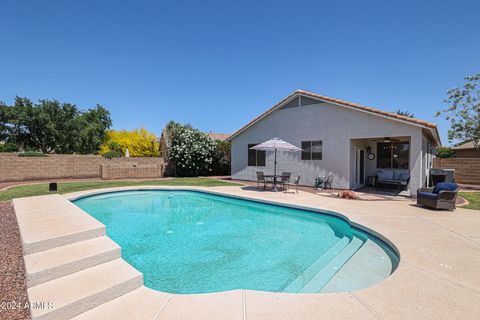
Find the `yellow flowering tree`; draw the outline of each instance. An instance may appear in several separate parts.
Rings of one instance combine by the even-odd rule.
[[[130,157],[146,157],[159,156],[159,145],[155,134],[150,132],[143,128],[130,131],[124,130],[115,131],[117,130],[111,130],[106,133],[106,137],[100,148],[99,154],[106,155],[116,152],[118,150],[112,150],[112,148],[116,149],[120,148],[124,157],[127,148],[128,148]]]

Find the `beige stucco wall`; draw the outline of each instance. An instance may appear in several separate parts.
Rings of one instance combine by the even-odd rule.
[[[101,166],[111,166],[127,168],[153,166],[163,166],[163,158],[158,157],[140,158],[122,158],[106,159],[102,157],[93,155],[50,155],[47,157],[19,157],[15,154],[0,154],[0,181],[21,181],[51,179],[86,178],[102,178]],[[130,176],[125,176],[126,173],[117,169],[116,172],[121,172],[122,177],[140,178],[149,171],[147,178],[152,176],[151,171],[145,170],[130,170]],[[118,178],[111,173],[107,178]],[[161,173],[157,176],[161,177]]]
[[[327,103],[318,104],[278,110],[253,125],[232,140],[232,178],[243,180],[256,180],[256,171],[263,171],[269,174],[273,173],[273,152],[267,152],[266,167],[252,167],[247,165],[247,156],[248,144],[259,143],[277,137],[300,147],[301,141],[312,140],[323,140],[323,160],[301,160],[300,153],[279,153],[277,157],[278,168],[277,172],[287,171],[292,172],[293,177],[300,175],[302,184],[307,185],[313,185],[315,178],[320,174],[329,173],[335,176],[334,187],[345,189],[353,188],[354,144],[351,139],[360,139],[390,137],[407,137],[410,141],[410,168],[411,174],[410,187],[411,193],[415,194],[417,189],[423,185],[422,161],[423,135],[421,127],[405,123],[359,111]],[[376,172],[376,160],[366,160],[367,166],[367,175]],[[371,143],[374,152],[376,155],[376,143]]]

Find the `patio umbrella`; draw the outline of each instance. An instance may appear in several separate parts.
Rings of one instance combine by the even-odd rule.
[[[274,151],[274,176],[276,176],[276,170],[277,160],[276,162],[277,151],[289,152],[293,152],[302,151],[302,149],[291,144],[278,138],[274,138],[269,140],[255,146],[251,148],[250,149],[262,151]],[[276,186],[275,184],[275,188],[276,190]],[[276,179],[275,177],[274,180]]]

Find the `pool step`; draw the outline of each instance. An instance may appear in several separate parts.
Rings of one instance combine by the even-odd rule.
[[[387,248],[385,248],[372,240],[368,239],[352,258],[347,261],[342,267],[327,283],[320,292],[329,292],[350,291],[369,287],[381,282],[390,275],[397,266],[399,261],[397,256]]]
[[[97,220],[84,212],[79,208],[69,201],[58,195],[48,195],[35,197],[14,199],[13,202],[22,239],[23,250],[26,255],[43,251],[62,246],[103,236],[106,234],[105,226]]]
[[[320,291],[328,282],[342,267],[362,246],[365,241],[355,236],[354,235],[349,244],[337,255],[324,266],[321,271],[314,276],[305,286],[301,288],[298,292],[303,293],[316,293]]]
[[[323,268],[349,244],[350,238],[345,236],[341,239],[333,246],[327,251],[311,265],[300,275],[285,288],[281,291],[286,292],[294,293],[298,292],[318,274]]]
[[[27,286],[30,287],[61,277],[110,261],[117,259],[121,257],[121,249],[116,243],[105,236],[79,242],[24,256],[27,276]]]
[[[32,320],[57,319],[69,319],[141,287],[143,284],[143,275],[123,260],[117,259],[112,261],[88,268],[32,287],[28,288],[28,294],[30,302],[34,304],[39,304],[40,308],[31,308]]]
[[[161,292],[144,287],[142,287],[135,290],[113,300],[90,310],[75,317],[71,320],[96,320],[119,319],[146,320],[150,320],[154,319],[165,304],[167,303],[171,296],[171,294]]]

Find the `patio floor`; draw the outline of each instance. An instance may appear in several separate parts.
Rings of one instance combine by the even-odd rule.
[[[203,190],[262,200],[335,211],[345,216],[354,224],[359,224],[379,234],[385,239],[394,244],[401,256],[399,267],[389,278],[375,286],[357,291],[328,294],[292,294],[239,290],[211,294],[193,295],[175,295],[154,291],[142,286],[126,294],[79,315],[77,319],[286,319],[458,319],[480,319],[480,275],[478,267],[480,263],[480,214],[476,211],[458,208],[455,212],[429,210],[417,207],[411,199],[397,199],[393,201],[356,201],[320,196],[307,192],[291,193],[258,191],[253,187],[176,187],[172,189]],[[43,249],[51,243],[51,239],[45,239],[36,226],[49,224],[54,219],[57,223],[54,232],[46,228],[47,237],[56,237],[65,241],[74,231],[75,219],[79,219],[78,229],[99,230],[99,226],[93,224],[83,211],[72,208],[66,200],[92,192],[85,191],[61,196],[56,195],[25,198],[15,204],[22,240],[42,243],[24,243],[32,252]],[[34,290],[28,293],[36,294],[35,298],[50,301],[56,297],[54,292]],[[49,208],[63,208],[56,218],[49,215]],[[40,212],[45,214],[32,219],[33,215]],[[70,291],[74,291],[75,283],[70,283]],[[68,216],[69,221],[61,222]],[[119,190],[130,188],[113,188]],[[63,301],[65,297],[57,298]]]

